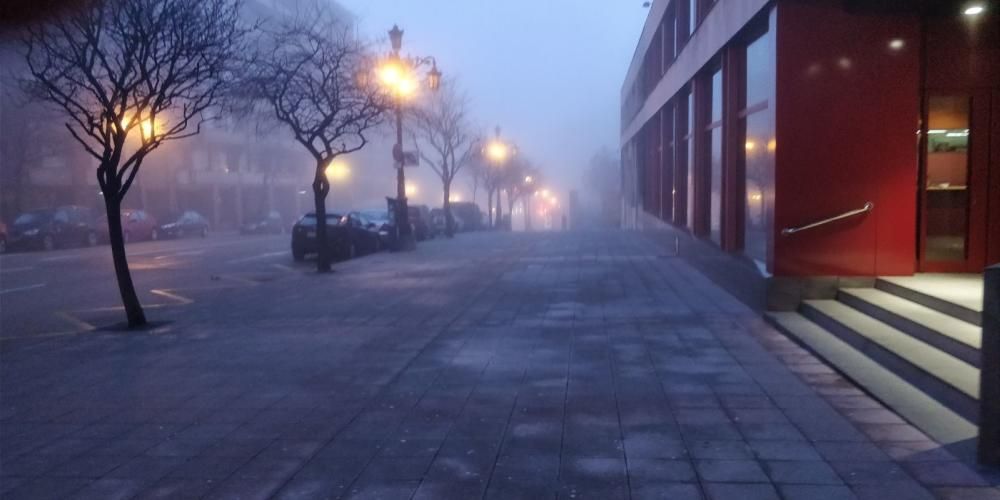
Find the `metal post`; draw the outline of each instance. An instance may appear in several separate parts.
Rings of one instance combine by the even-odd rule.
[[[1000,465],[1000,265],[995,265],[986,269],[984,273],[983,321],[982,326],[980,400],[981,409],[979,423],[978,460],[981,464]]]
[[[408,218],[408,207],[406,195],[405,175],[404,171],[405,165],[405,158],[403,154],[403,142],[402,109],[401,97],[398,96],[396,106],[396,134],[397,138],[396,147],[399,156],[396,160],[397,174],[397,212],[396,216],[397,226],[397,250],[415,250],[415,244]]]

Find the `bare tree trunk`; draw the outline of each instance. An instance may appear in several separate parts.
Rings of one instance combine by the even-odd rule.
[[[327,236],[327,226],[326,222],[327,218],[325,201],[330,187],[329,183],[325,175],[325,162],[317,160],[316,173],[313,184],[316,218],[317,224],[316,231],[317,253],[317,272],[322,273],[326,273],[331,271],[331,250]]]
[[[502,208],[502,190],[499,188],[497,188],[496,193],[496,227],[502,230],[504,229],[503,225]]]
[[[526,194],[522,199],[522,204],[524,212],[524,217],[525,231],[532,231],[531,210],[531,199],[532,199],[530,194]]]
[[[488,224],[490,228],[494,228],[494,220],[493,197],[493,189],[487,189],[488,200],[487,207]]]
[[[129,327],[134,328],[144,326],[147,322],[133,283],[128,265],[121,223],[121,203],[113,198],[117,197],[117,193],[105,193],[105,202],[109,233],[109,241],[112,252],[114,267],[121,297],[126,314]]]
[[[454,235],[454,220],[451,207],[450,194],[452,179],[446,179],[443,184],[443,210],[445,215],[446,223],[445,234],[448,238],[452,238]]]

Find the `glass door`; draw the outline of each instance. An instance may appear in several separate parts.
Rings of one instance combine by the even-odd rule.
[[[985,214],[988,163],[989,111],[989,97],[966,94],[931,94],[927,99],[922,143],[921,222],[919,258],[920,270],[926,272],[979,272],[984,265],[986,218]]]

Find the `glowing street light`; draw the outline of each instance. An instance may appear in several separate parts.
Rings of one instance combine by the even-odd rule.
[[[977,3],[973,4],[967,6],[963,11],[964,15],[969,16],[977,16],[985,11],[985,5]]]
[[[507,145],[497,140],[493,140],[487,145],[486,150],[487,157],[495,163],[499,164],[505,161],[509,154],[509,149]]]
[[[524,180],[525,184],[532,184],[533,182],[533,177],[529,175],[527,176],[526,176]]]
[[[409,182],[411,183],[406,183],[405,188],[405,192],[408,197],[411,196],[415,196],[419,191],[418,187],[415,183]]]
[[[337,159],[333,161],[326,167],[325,172],[327,179],[331,182],[341,183],[347,181],[351,175],[351,171],[349,166],[345,161]]]

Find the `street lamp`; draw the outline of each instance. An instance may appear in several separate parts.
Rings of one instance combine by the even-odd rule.
[[[491,162],[495,167],[500,168],[504,167],[508,159],[517,153],[516,148],[509,145],[500,138],[500,126],[495,129],[496,136],[485,145],[482,151],[483,156]],[[497,191],[496,211],[494,226],[502,223],[502,191],[498,186]]]
[[[393,157],[397,171],[396,237],[398,250],[411,250],[415,248],[415,242],[409,222],[407,201],[408,191],[404,173],[405,157],[403,150],[403,128],[402,121],[404,101],[413,96],[419,88],[420,84],[415,74],[422,66],[431,65],[427,75],[426,86],[433,91],[439,90],[442,75],[433,57],[401,57],[403,31],[397,25],[393,25],[392,29],[388,32],[392,50],[391,54],[376,68],[376,76],[379,82],[392,93],[395,102],[396,124],[396,143],[393,149]]]

